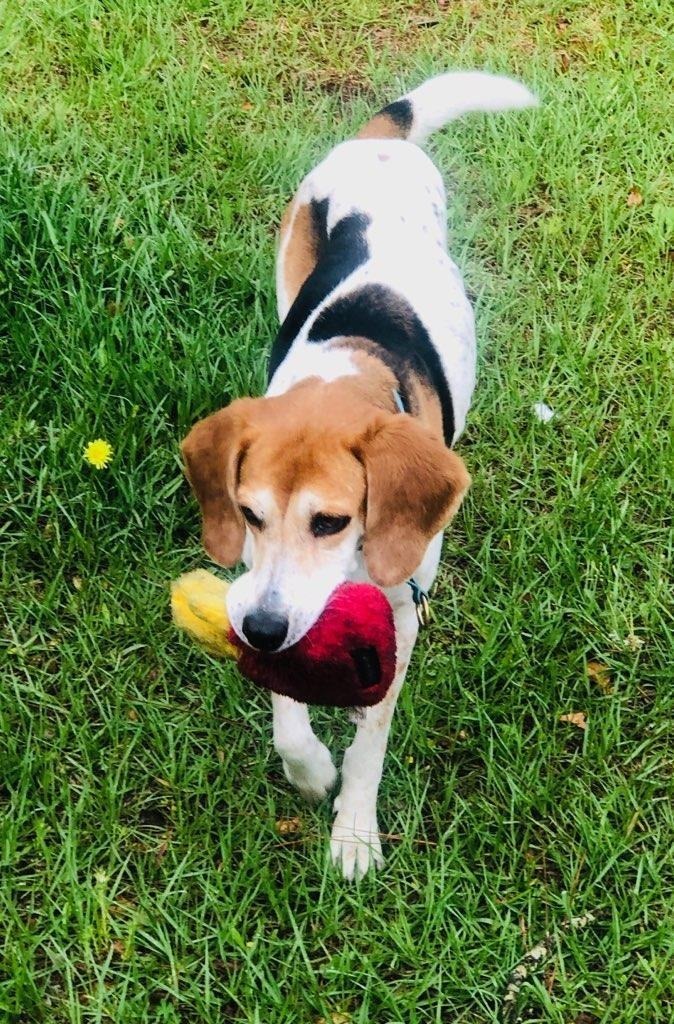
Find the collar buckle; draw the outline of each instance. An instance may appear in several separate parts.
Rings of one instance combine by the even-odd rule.
[[[415,607],[416,615],[420,628],[425,628],[429,626],[432,618],[432,614],[429,596],[427,592],[420,587],[416,580],[412,577],[407,581],[412,591],[412,596]]]

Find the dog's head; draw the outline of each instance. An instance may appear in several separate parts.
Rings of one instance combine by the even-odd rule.
[[[370,578],[384,588],[402,583],[416,570],[432,537],[446,526],[458,508],[471,480],[461,459],[413,417],[374,409],[345,379],[327,383],[311,379],[278,397],[239,400],[196,424],[182,444],[187,474],[202,510],[204,548],[217,563],[230,567],[243,557],[250,569],[229,588],[228,610],[233,629],[252,646],[269,652],[295,644],[318,619],[331,592],[357,569],[360,548]]]

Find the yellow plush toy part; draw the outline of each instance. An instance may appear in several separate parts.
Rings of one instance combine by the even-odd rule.
[[[238,658],[239,652],[229,640],[230,625],[226,609],[226,596],[230,585],[205,569],[198,569],[183,575],[171,583],[171,604],[173,620],[177,627],[185,631],[201,646],[214,656],[222,658]]]
[[[226,603],[229,584],[202,568],[182,576],[171,584],[171,605],[175,624],[211,655],[221,658],[233,658],[241,675],[258,686],[305,704],[352,708],[371,706],[380,702],[394,679],[396,664],[395,632],[392,608],[383,592],[373,585],[344,582],[334,591],[318,619],[298,642],[273,652],[261,651],[240,640],[230,626]]]

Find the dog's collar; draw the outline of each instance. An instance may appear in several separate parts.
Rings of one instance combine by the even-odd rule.
[[[401,389],[393,387],[392,392],[393,399],[397,412],[402,413],[409,413],[409,405],[406,400],[406,395],[404,398]]]

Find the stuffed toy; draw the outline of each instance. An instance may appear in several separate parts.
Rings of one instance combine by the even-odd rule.
[[[234,658],[241,673],[256,684],[304,703],[340,707],[364,707],[376,704],[384,697],[394,678],[396,662],[396,645],[392,609],[385,595],[371,584],[344,583],[334,591],[320,617],[300,641],[287,649],[271,653],[257,651],[245,644],[231,628],[226,612],[226,596],[229,584],[205,570],[197,570],[179,577],[171,586],[171,603],[174,622],[212,655],[223,658]]]

